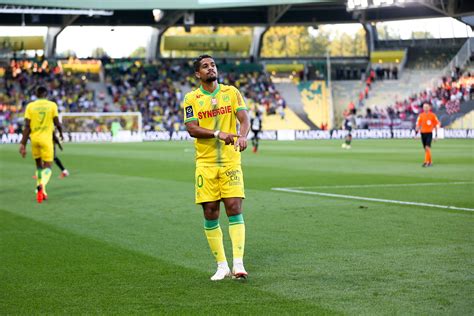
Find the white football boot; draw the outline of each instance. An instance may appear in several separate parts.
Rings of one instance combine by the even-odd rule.
[[[222,280],[226,277],[230,277],[231,276],[231,272],[227,262],[221,262],[223,263],[218,263],[218,267],[216,272],[210,279],[213,281],[217,281]]]
[[[247,279],[248,275],[244,267],[242,259],[234,259],[232,273],[232,278],[235,279]]]

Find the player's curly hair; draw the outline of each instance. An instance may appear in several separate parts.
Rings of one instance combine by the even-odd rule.
[[[39,86],[38,88],[37,86],[36,92],[36,96],[40,98],[44,98],[44,97],[48,96],[48,92],[47,88],[43,86]]]
[[[193,62],[194,71],[197,72],[199,71],[201,64],[202,59],[209,58],[213,58],[213,57],[207,54],[203,54],[194,59]]]

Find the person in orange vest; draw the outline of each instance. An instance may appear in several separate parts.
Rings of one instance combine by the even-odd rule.
[[[422,167],[432,167],[431,144],[433,137],[433,130],[436,130],[435,140],[437,135],[437,130],[440,126],[440,123],[437,117],[431,110],[431,105],[428,103],[423,103],[423,111],[418,117],[416,125],[416,131],[421,133],[421,138],[423,146],[425,150],[425,158]]]

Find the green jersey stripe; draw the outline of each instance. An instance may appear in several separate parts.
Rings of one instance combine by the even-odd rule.
[[[196,118],[191,118],[187,119],[183,122],[186,123],[192,121],[198,121],[198,119]]]

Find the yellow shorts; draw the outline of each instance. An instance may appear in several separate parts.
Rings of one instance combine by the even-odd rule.
[[[36,159],[40,158],[45,162],[52,162],[54,159],[54,147],[52,137],[50,139],[46,140],[39,140],[31,141],[32,153],[33,158]]]
[[[226,198],[238,197],[245,198],[243,175],[240,165],[230,165],[232,166],[212,167],[197,167],[195,175],[195,198],[196,204],[207,202],[216,201]]]

